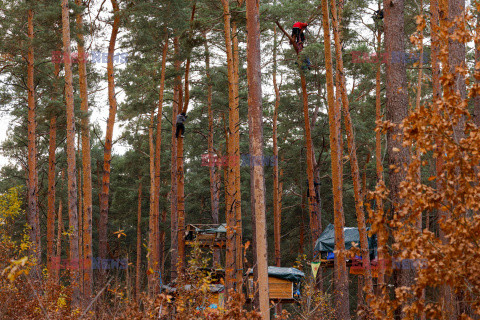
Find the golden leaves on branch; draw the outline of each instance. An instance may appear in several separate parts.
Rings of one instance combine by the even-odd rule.
[[[444,91],[442,98],[427,100],[421,107],[411,111],[399,127],[403,147],[413,147],[420,152],[418,156],[413,156],[406,169],[406,178],[400,185],[400,201],[396,212],[389,212],[391,206],[380,207],[376,205],[381,200],[389,205],[389,191],[382,180],[370,194],[366,206],[370,219],[372,233],[379,233],[385,226],[393,240],[389,248],[395,259],[412,261],[411,267],[416,276],[411,285],[394,289],[386,285],[371,303],[372,315],[377,319],[393,318],[397,308],[401,307],[406,319],[418,318],[424,311],[428,319],[442,318],[445,313],[444,305],[438,297],[439,289],[447,283],[465,308],[480,313],[480,214],[480,129],[473,123],[469,108],[472,99],[480,93],[480,85],[467,80],[468,97],[464,100],[458,90],[456,81],[459,75],[471,80],[480,80],[480,62],[473,67],[467,64],[457,66],[452,74],[448,62],[448,40],[466,43],[475,39],[480,41],[480,28],[476,27],[477,22],[467,9],[466,14],[439,27],[438,35],[441,45],[439,56],[443,70],[440,80]],[[416,16],[417,32],[409,38],[415,46],[422,41],[421,31],[425,29],[429,16]],[[441,171],[419,177],[418,172],[427,166],[432,165],[438,158],[442,161]],[[378,121],[375,131],[384,133],[396,127],[390,121]],[[419,228],[417,222],[420,215],[429,216],[430,223]],[[426,288],[435,293],[426,299],[421,295]],[[400,170],[403,168],[391,166],[389,170]],[[430,167],[423,170],[431,172]],[[462,318],[469,319],[465,313]],[[478,28],[478,34],[472,34]],[[389,295],[395,293],[394,299]],[[395,147],[394,152],[400,151]]]

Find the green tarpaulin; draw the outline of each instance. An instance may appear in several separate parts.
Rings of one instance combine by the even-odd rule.
[[[301,271],[295,268],[279,267],[269,266],[268,269],[268,276],[269,276],[282,279],[291,281],[295,283],[300,282],[305,276],[305,274]],[[254,272],[250,269],[249,274],[251,274]]]
[[[315,245],[314,252],[334,252],[335,240],[334,226],[330,223],[325,229],[317,240]],[[358,228],[354,227],[344,227],[345,243],[345,247],[348,251],[352,246],[352,242],[357,244],[355,246],[360,247],[360,241]],[[375,250],[377,245],[375,236],[368,238],[369,248],[371,251]]]

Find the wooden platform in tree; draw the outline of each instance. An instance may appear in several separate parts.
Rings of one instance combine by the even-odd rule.
[[[214,247],[221,248],[225,247],[226,243],[226,224],[188,224],[186,228],[185,244],[188,246],[192,246],[196,243],[201,247]]]

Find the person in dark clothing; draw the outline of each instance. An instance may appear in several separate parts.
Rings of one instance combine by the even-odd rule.
[[[308,24],[307,23],[297,22],[293,25],[292,32],[292,36],[296,42],[298,46],[300,51],[303,49],[303,44],[305,40],[305,36],[303,31],[307,28]]]
[[[176,123],[176,138],[178,138],[180,132],[180,134],[183,139],[185,130],[184,122],[186,119],[187,118],[186,113],[183,112],[178,115],[177,114]]]

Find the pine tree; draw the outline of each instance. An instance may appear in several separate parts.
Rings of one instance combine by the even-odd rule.
[[[252,209],[255,220],[255,246],[256,264],[254,268],[254,282],[258,284],[259,298],[259,310],[263,320],[270,319],[269,306],[268,270],[267,254],[265,188],[264,173],[263,166],[256,163],[255,159],[263,159],[263,139],[262,114],[261,60],[260,53],[260,33],[259,2],[256,0],[246,0],[247,32],[247,74],[249,93],[248,98],[249,110],[248,115],[249,119],[250,147],[250,153],[254,160],[251,169],[251,195],[253,204]]]
[[[63,46],[63,52],[65,59],[64,65],[65,67],[65,93],[67,120],[67,159],[68,201],[69,225],[69,238],[70,242],[69,255],[70,262],[74,264],[73,270],[71,272],[71,284],[73,288],[72,297],[72,303],[74,307],[79,307],[81,301],[79,285],[80,281],[79,272],[79,252],[77,192],[77,183],[75,147],[75,124],[73,88],[73,82],[70,41],[70,27],[69,8],[67,0],[62,0],[62,24]]]

